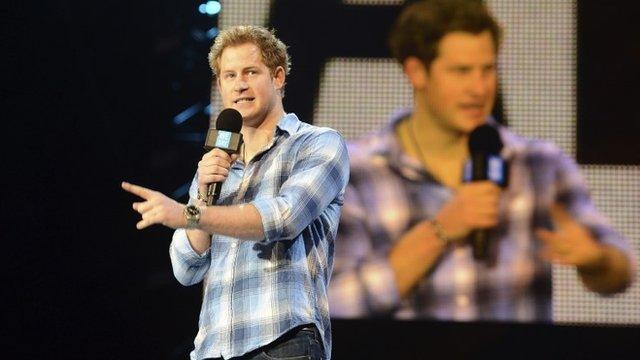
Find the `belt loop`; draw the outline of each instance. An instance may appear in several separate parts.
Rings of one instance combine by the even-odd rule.
[[[305,325],[301,330],[311,330],[313,333],[314,337],[316,341],[320,342],[320,336],[319,331],[315,325],[313,324],[307,324],[309,325]]]

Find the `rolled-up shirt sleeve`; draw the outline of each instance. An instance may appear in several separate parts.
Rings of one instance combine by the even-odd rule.
[[[553,145],[548,144],[549,149],[547,155],[555,165],[555,186],[556,188],[555,201],[563,205],[579,223],[586,227],[597,240],[603,244],[609,245],[617,248],[629,256],[630,262],[634,263],[634,256],[630,256],[633,252],[629,241],[616,231],[605,216],[597,210],[591,199],[590,193],[575,161]]]
[[[174,232],[170,248],[170,256],[174,275],[181,284],[187,286],[196,284],[202,281],[209,267],[210,249],[207,249],[203,254],[199,254],[194,251],[189,242],[185,229],[179,229]]]
[[[281,186],[277,196],[272,198],[259,198],[251,202],[261,215],[265,237],[264,242],[293,239],[297,236],[333,202],[337,202],[342,205],[345,186],[348,180],[349,172],[349,163],[345,141],[335,130],[325,129],[321,132],[309,133],[296,140],[302,142],[295,156],[295,163],[289,176]]]
[[[169,250],[170,257],[174,275],[181,284],[187,286],[199,283],[204,277],[210,265],[210,249],[208,249],[202,254],[198,254],[192,247],[190,243],[185,229],[177,229],[173,235]],[[189,191],[190,197],[189,203],[193,203],[193,199],[195,199],[197,190],[197,182],[195,176]]]

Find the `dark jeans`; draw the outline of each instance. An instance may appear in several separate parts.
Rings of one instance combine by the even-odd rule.
[[[239,357],[233,358],[233,360],[320,360],[322,352],[321,338],[315,326],[310,325],[303,327],[294,329],[273,342],[265,346]]]

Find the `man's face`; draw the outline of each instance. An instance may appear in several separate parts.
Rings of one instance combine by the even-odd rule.
[[[426,101],[426,107],[431,119],[447,130],[468,134],[477,126],[484,123],[491,112],[494,103],[496,91],[496,51],[489,30],[476,35],[465,32],[453,32],[446,35],[440,41],[438,55],[432,62],[426,74],[424,86],[422,91]]]
[[[284,70],[279,67],[273,77],[269,69],[263,62],[260,49],[254,43],[246,43],[235,46],[230,46],[224,49],[220,57],[219,63],[220,73],[218,79],[218,85],[224,107],[237,109],[241,113],[245,125],[256,126],[260,125],[281,99],[280,92],[284,83]]]

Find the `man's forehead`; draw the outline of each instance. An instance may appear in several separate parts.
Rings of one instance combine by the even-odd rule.
[[[219,62],[222,69],[229,66],[234,67],[240,65],[245,66],[251,66],[264,65],[260,48],[256,45],[250,42],[228,46],[222,51]]]
[[[478,34],[474,34],[469,32],[457,31],[446,34],[440,41],[438,45],[438,51],[436,59],[458,62],[494,62],[496,57],[496,51],[493,39],[488,30]]]

